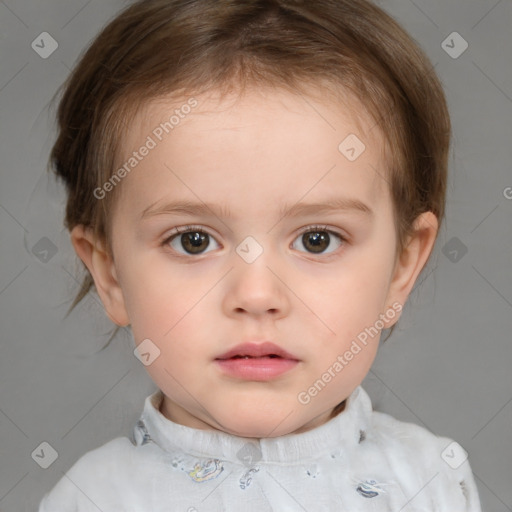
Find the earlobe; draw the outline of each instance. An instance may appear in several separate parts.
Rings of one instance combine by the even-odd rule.
[[[425,265],[430,255],[435,243],[439,224],[436,216],[431,212],[424,212],[415,220],[414,231],[409,238],[403,251],[397,258],[391,283],[386,303],[390,304],[398,302],[403,307],[421,271]]]
[[[93,278],[97,291],[103,303],[107,316],[116,324],[120,326],[128,325],[129,321],[125,306],[123,294],[118,279],[114,264],[103,243],[94,236],[92,229],[81,225],[76,225],[71,232],[71,242],[77,254],[86,266],[91,274]]]

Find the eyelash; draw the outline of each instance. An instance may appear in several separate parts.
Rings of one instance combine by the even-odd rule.
[[[163,246],[167,246],[178,235],[189,232],[195,232],[211,236],[211,234],[204,230],[200,226],[188,225],[176,228],[172,234],[164,239],[161,244]],[[348,242],[347,238],[337,231],[330,229],[325,225],[312,225],[301,229],[296,238],[308,232],[313,232],[318,231],[336,235],[344,245]],[[330,253],[324,254],[324,259],[334,255],[341,248],[338,248]],[[195,256],[191,254],[190,255],[178,254],[184,257]],[[314,255],[314,253],[306,253],[309,254]]]

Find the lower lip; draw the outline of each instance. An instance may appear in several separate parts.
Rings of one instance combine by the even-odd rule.
[[[263,381],[279,376],[295,367],[299,361],[290,359],[278,358],[261,357],[259,358],[234,358],[222,360],[215,360],[225,373],[238,378]]]

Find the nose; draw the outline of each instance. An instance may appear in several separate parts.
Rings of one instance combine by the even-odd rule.
[[[242,258],[237,255],[234,256],[234,267],[227,277],[228,281],[224,302],[225,313],[230,316],[238,316],[242,314],[258,317],[269,315],[275,320],[288,314],[289,306],[289,291],[286,285],[287,276],[282,275],[280,268],[274,258],[270,258],[268,251],[264,251],[255,261],[248,263]]]

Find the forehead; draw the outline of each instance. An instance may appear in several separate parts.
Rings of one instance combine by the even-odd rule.
[[[172,124],[170,132],[177,133],[178,126],[194,123],[196,129],[199,123],[205,125],[210,124],[214,130],[222,129],[221,123],[241,121],[245,124],[263,118],[270,122],[268,115],[282,118],[286,110],[290,120],[292,115],[305,116],[303,126],[318,124],[324,124],[335,132],[341,127],[350,127],[369,143],[375,146],[383,143],[382,134],[373,114],[367,108],[353,93],[342,87],[336,87],[319,82],[319,86],[303,84],[300,91],[267,86],[262,87],[248,86],[243,92],[239,90],[227,93],[216,89],[200,94],[174,92],[148,101],[139,102],[137,110],[125,124],[127,128],[120,141],[122,149],[130,151],[149,134],[159,131],[159,126],[166,123]],[[222,121],[216,124],[215,118],[223,117]],[[166,138],[167,132],[161,135]],[[196,104],[189,108],[192,103]]]
[[[258,190],[262,189],[280,202],[308,194],[308,199],[317,199],[328,190],[344,185],[348,192],[359,194],[374,202],[378,202],[387,186],[383,138],[376,124],[360,102],[346,93],[336,97],[313,90],[308,95],[273,89],[252,89],[242,94],[220,95],[214,92],[193,96],[166,96],[147,103],[130,120],[126,134],[121,142],[120,165],[147,142],[153,147],[122,182],[120,203],[129,196],[130,210],[141,212],[151,203],[162,199],[186,195],[191,199],[230,202],[243,208],[249,187],[253,198],[258,201]]]

